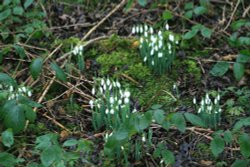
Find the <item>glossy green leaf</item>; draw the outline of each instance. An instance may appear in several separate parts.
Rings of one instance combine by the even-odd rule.
[[[5,6],[10,4],[12,0],[4,0],[3,3],[4,7]]]
[[[201,32],[202,36],[206,38],[210,38],[212,34],[213,31],[210,29],[204,26],[203,26],[201,30]]]
[[[50,147],[49,147],[42,152],[41,155],[41,161],[44,166],[47,167],[51,166],[55,161],[60,161],[62,155],[62,151],[60,147],[54,145]]]
[[[66,75],[60,67],[55,63],[51,63],[51,65],[50,65],[52,69],[53,70],[54,70],[56,74],[56,78],[62,81],[66,82],[67,80],[67,79]]]
[[[187,120],[194,125],[202,127],[205,127],[205,125],[202,119],[198,116],[191,113],[185,113],[184,115]]]
[[[231,144],[233,140],[233,136],[231,131],[227,130],[224,132],[224,139],[226,143]]]
[[[190,10],[194,8],[194,6],[193,2],[189,2],[185,3],[184,9],[186,10]]]
[[[190,19],[193,17],[193,11],[191,10],[184,13],[185,18],[186,17]]]
[[[183,38],[188,40],[189,39],[193,38],[198,32],[200,30],[196,29],[193,29],[184,34]]]
[[[236,123],[234,126],[233,130],[236,131],[240,130],[243,126],[250,126],[250,117],[241,119],[237,122]]]
[[[243,77],[245,69],[244,64],[236,62],[235,61],[233,68],[234,75],[237,81],[238,79],[238,81]]]
[[[240,149],[241,154],[246,158],[249,158],[250,156],[250,139],[249,135],[244,133],[244,134],[239,137],[239,141]]]
[[[74,146],[78,144],[78,141],[75,139],[70,139],[66,141],[63,143],[64,148],[65,147],[69,147]]]
[[[147,0],[137,0],[137,1],[141,6],[145,7],[147,4]]]
[[[6,152],[0,152],[0,164],[4,167],[14,167],[16,163],[16,159],[13,155]]]
[[[155,120],[158,124],[162,124],[165,118],[165,112],[162,110],[158,109],[154,111],[153,112],[153,116]]]
[[[30,121],[30,122],[34,122],[36,118],[36,113],[30,106],[26,105],[24,105],[22,104],[21,106],[23,109],[24,110],[26,119]]]
[[[0,13],[0,21],[2,21],[7,18],[11,15],[11,10],[10,9],[6,9],[6,10]]]
[[[217,136],[214,137],[210,144],[210,148],[212,152],[215,157],[218,157],[219,154],[223,152],[225,145],[224,141],[221,137],[217,135]]]
[[[3,131],[1,136],[2,139],[2,143],[5,145],[3,146],[10,147],[14,144],[14,140],[13,133],[11,129],[9,129],[5,130],[4,133]]]
[[[9,85],[14,85],[12,86],[16,85],[16,83],[14,79],[13,79],[8,75],[4,73],[1,73],[0,71],[0,83],[4,84],[2,83]]]
[[[158,104],[154,104],[151,108],[154,110],[162,108],[163,105]]]
[[[248,50],[244,50],[240,51],[240,53],[237,57],[236,62],[241,63],[246,63],[250,61],[250,54]]]
[[[32,4],[34,0],[26,0],[24,4],[24,8],[27,9],[31,4],[32,6]]]
[[[4,113],[4,125],[8,128],[12,128],[13,130],[13,132],[17,133],[23,130],[25,126],[25,117],[24,112],[21,106],[18,104],[13,100],[9,101],[7,101],[3,107]]]
[[[166,164],[171,165],[169,164],[174,164],[175,160],[175,158],[174,154],[170,151],[166,149],[164,149],[163,151],[162,149],[161,155],[162,153],[162,157],[165,163]]]
[[[224,75],[229,69],[230,64],[227,62],[219,62],[215,64],[210,72],[210,74],[212,74],[214,76],[218,76],[220,77]]]
[[[13,14],[22,16],[24,12],[24,9],[20,6],[16,6],[15,8],[14,6],[13,13]]]
[[[18,55],[19,55],[21,59],[23,59],[27,56],[26,55],[24,48],[18,45],[14,45],[15,50]]]
[[[34,79],[37,79],[40,74],[42,70],[43,59],[41,57],[37,57],[39,58],[34,59],[31,64],[30,66],[30,70],[31,74]]]
[[[175,113],[172,118],[172,121],[173,125],[177,127],[177,129],[183,133],[185,132],[186,124],[186,122],[182,114],[178,113]]]
[[[207,12],[207,9],[206,8],[202,6],[199,6],[194,9],[194,13],[197,15],[201,15]]]
[[[173,15],[171,11],[167,10],[166,9],[163,13],[162,18],[165,20],[169,20],[173,18]]]
[[[238,160],[240,159],[237,160],[233,163],[231,167],[249,167],[250,163],[250,161],[248,160]]]

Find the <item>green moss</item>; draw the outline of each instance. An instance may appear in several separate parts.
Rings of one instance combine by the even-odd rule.
[[[201,72],[200,67],[198,67],[196,63],[194,61],[188,60],[184,63],[187,65],[187,70],[188,74],[194,75],[193,76],[195,80],[195,81],[199,82],[201,78]]]

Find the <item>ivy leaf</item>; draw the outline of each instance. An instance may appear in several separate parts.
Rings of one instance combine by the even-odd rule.
[[[147,0],[137,0],[137,1],[141,6],[145,7],[147,4]]]
[[[31,64],[30,66],[30,70],[31,74],[34,79],[38,79],[37,78],[40,74],[42,70],[43,59],[41,57],[37,57],[39,58],[34,59]]]
[[[162,124],[165,118],[165,115],[163,114],[165,114],[163,110],[157,109],[159,110],[155,110],[153,113],[154,118],[155,120],[158,124]]]
[[[198,116],[191,113],[185,113],[184,115],[187,120],[194,125],[202,127],[205,127],[205,125],[202,119]]]
[[[210,72],[210,74],[212,74],[214,76],[218,77],[218,76],[220,77],[224,75],[228,70],[230,65],[229,64],[228,62],[219,62],[215,64]]]
[[[225,145],[224,141],[221,137],[217,135],[218,136],[215,136],[213,140],[212,140],[210,144],[210,148],[212,152],[215,157],[219,157],[217,156],[222,152],[223,152]]]
[[[47,167],[51,166],[55,161],[60,161],[62,155],[62,151],[60,147],[53,145],[50,147],[49,147],[42,152],[41,155],[41,161],[44,166]]]
[[[24,8],[26,9],[32,4],[34,0],[26,0],[24,4]]]
[[[64,148],[65,147],[69,147],[74,146],[78,144],[78,141],[75,139],[70,139],[66,141],[63,143]]]
[[[194,9],[194,13],[197,15],[201,15],[207,12],[207,9],[206,8],[202,6],[199,6]]]
[[[4,166],[5,167],[14,167],[16,163],[16,159],[13,155],[6,152],[1,152],[0,155],[0,164]]]
[[[52,65],[50,65],[52,69],[53,70],[54,70],[56,74],[56,78],[62,81],[66,82],[67,80],[67,79],[66,75],[63,71],[57,64],[53,63],[50,64]]]
[[[170,151],[165,149],[161,151],[163,152],[161,153],[162,155],[163,161],[164,159],[165,164],[173,164],[175,161],[175,157],[173,153]]]
[[[234,75],[237,81],[238,79],[238,81],[243,77],[245,68],[244,69],[244,64],[236,62],[235,61],[233,68]]]
[[[241,154],[246,158],[249,158],[250,156],[250,139],[249,135],[244,133],[244,134],[239,137],[239,141],[240,149]]]
[[[14,133],[17,133],[23,130],[25,126],[25,117],[24,112],[20,105],[17,104],[15,100],[9,100],[11,101],[7,101],[3,107],[4,113],[4,125],[8,128],[12,128]]]
[[[0,13],[0,21],[2,21],[7,18],[11,15],[11,9],[6,9],[6,10]]]
[[[175,113],[172,118],[172,121],[173,125],[177,127],[179,131],[180,130],[183,134],[185,132],[186,124],[185,120],[182,114],[178,113]]]
[[[184,34],[183,39],[187,39],[187,40],[192,38],[197,34],[199,30],[197,29],[192,29],[192,30],[187,32],[187,33]]]
[[[210,38],[212,34],[213,31],[210,29],[204,26],[201,28],[201,33],[203,37],[208,38]]]
[[[23,16],[21,15],[24,13],[24,9],[20,6],[16,6],[15,8],[14,6],[13,13],[15,15]]]
[[[13,133],[11,129],[8,129],[3,132],[2,133],[2,143],[5,145],[3,146],[10,147],[14,144],[14,140]]]

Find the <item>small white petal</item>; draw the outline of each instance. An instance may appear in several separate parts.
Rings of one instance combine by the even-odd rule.
[[[114,114],[114,109],[111,109],[110,112],[110,114]]]
[[[165,26],[165,29],[168,30],[169,30],[169,27],[168,22]]]

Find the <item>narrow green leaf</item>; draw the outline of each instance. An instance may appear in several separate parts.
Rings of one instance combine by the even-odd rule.
[[[11,129],[8,129],[3,132],[2,133],[2,143],[5,145],[3,146],[10,147],[14,144],[14,140],[13,133]]]
[[[185,113],[184,115],[187,120],[194,125],[202,127],[205,127],[205,125],[202,119],[198,116],[191,113]]]
[[[40,74],[42,70],[43,59],[41,57],[37,57],[39,58],[34,59],[31,64],[30,66],[30,70],[31,74],[34,79],[37,79]]]
[[[250,138],[248,134],[245,133],[239,137],[239,141],[240,149],[241,154],[246,158],[249,158],[250,156]]]
[[[20,58],[24,59],[26,56],[26,54],[24,48],[18,45],[14,45],[15,50],[16,52],[20,57]]]
[[[210,144],[210,148],[212,152],[215,157],[218,157],[219,154],[223,152],[225,145],[224,141],[221,137],[217,135],[217,136],[214,137]]]
[[[66,82],[67,80],[67,79],[66,75],[60,67],[55,63],[51,63],[51,65],[50,65],[52,69],[53,70],[54,70],[56,74],[56,78],[62,81]]]
[[[214,75],[212,76],[217,76],[217,77],[219,76],[220,77],[224,75],[229,69],[230,64],[227,62],[219,62],[215,64],[210,72],[210,74]]]
[[[24,8],[26,9],[32,4],[34,0],[26,0],[24,4]]]
[[[235,61],[233,68],[234,75],[237,81],[238,80],[239,81],[243,76],[244,75],[244,71],[245,69],[244,64],[236,62]]]
[[[80,71],[83,71],[85,67],[84,60],[84,58],[82,54],[78,54],[77,56],[77,60],[78,66]]]

